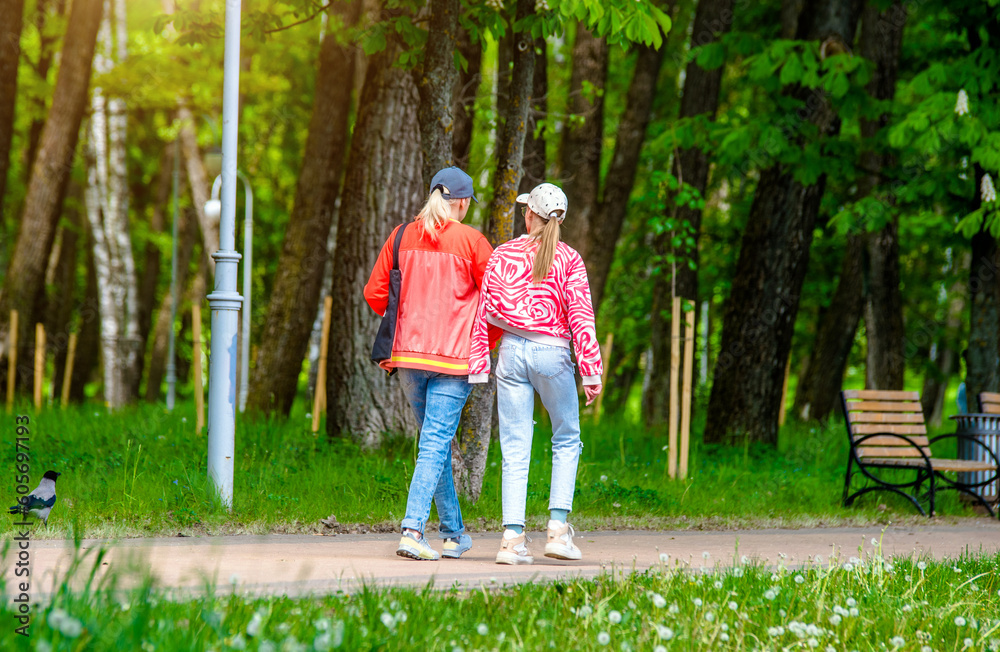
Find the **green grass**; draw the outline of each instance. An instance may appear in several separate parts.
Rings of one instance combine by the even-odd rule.
[[[493,583],[476,590],[429,586],[421,590],[366,588],[356,593],[302,598],[244,596],[214,592],[209,585],[201,596],[181,598],[165,594],[148,581],[132,591],[118,590],[116,575],[91,572],[101,566],[101,550],[79,555],[67,574],[55,581],[49,596],[35,605],[28,639],[15,634],[12,601],[0,602],[0,649],[69,650],[413,650],[665,650],[943,650],[996,651],[1000,645],[1000,554],[929,562],[911,558],[883,558],[877,544],[857,559],[812,559],[801,568],[755,566],[740,560],[698,560],[702,568],[688,568],[671,559],[642,574],[608,573],[594,579],[502,587]],[[74,572],[87,578],[83,591],[68,590]]]
[[[187,402],[171,413],[156,405],[140,405],[112,414],[94,406],[47,410],[31,417],[32,482],[50,467],[63,473],[58,482],[59,499],[46,528],[37,529],[36,537],[67,538],[73,523],[87,537],[324,531],[319,521],[333,514],[346,531],[394,530],[402,518],[416,451],[413,438],[396,437],[378,451],[364,451],[352,442],[313,436],[303,413],[286,420],[237,421],[234,506],[228,513],[214,501],[206,477],[206,435],[195,435],[193,406]],[[706,446],[693,436],[689,478],[670,481],[666,475],[666,437],[625,419],[607,419],[598,426],[585,418],[573,520],[579,529],[789,527],[925,522],[907,502],[889,494],[866,495],[852,509],[841,506],[846,444],[842,422],[826,425],[791,423],[782,430],[778,450],[764,446]],[[534,442],[527,507],[530,527],[542,527],[546,515],[551,458],[545,419],[540,418]],[[492,443],[481,499],[475,504],[462,503],[467,526],[474,531],[500,528],[500,445]],[[945,519],[974,514],[952,494],[944,494],[937,507]],[[699,433],[705,415],[697,415],[694,432]],[[954,451],[937,448],[937,455],[954,456]],[[13,416],[6,417],[13,438]]]

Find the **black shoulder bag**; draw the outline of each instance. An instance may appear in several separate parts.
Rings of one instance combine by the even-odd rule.
[[[381,321],[373,346],[370,358],[376,365],[391,358],[393,344],[397,321],[399,299],[401,284],[401,272],[399,268],[399,250],[403,233],[408,223],[404,222],[398,230],[394,239],[393,256],[393,266],[390,270],[387,307]],[[391,377],[397,369],[393,368],[388,372]]]

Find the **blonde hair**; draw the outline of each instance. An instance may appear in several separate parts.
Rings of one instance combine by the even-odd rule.
[[[548,219],[535,213],[539,220],[535,222],[534,227],[530,235],[531,239],[539,244],[534,257],[532,279],[536,283],[540,283],[546,278],[553,262],[557,246],[560,239],[560,231],[559,220],[555,218]],[[540,220],[543,224],[540,228],[538,225]]]
[[[443,186],[437,186],[430,194],[424,206],[414,219],[421,227],[421,239],[425,234],[432,243],[437,243],[439,239],[438,231],[446,225],[452,214],[451,200],[444,197],[442,190]]]

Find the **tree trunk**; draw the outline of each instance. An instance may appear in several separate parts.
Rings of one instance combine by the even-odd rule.
[[[322,43],[314,104],[293,210],[290,217],[261,339],[269,345],[260,349],[249,390],[247,409],[287,415],[293,403],[314,317],[313,308],[320,301],[324,269],[330,254],[326,247],[335,211],[335,205],[344,168],[344,155],[349,137],[348,119],[351,107],[351,86],[343,81],[353,79],[356,51],[350,43],[341,42],[336,35],[345,33],[345,29],[331,29]],[[336,3],[343,26],[351,28],[357,23],[360,3]]]
[[[572,55],[573,67],[569,91],[569,112],[571,120],[565,128],[562,145],[560,178],[569,202],[568,218],[562,225],[562,239],[579,252],[589,268],[592,223],[597,219],[601,175],[600,174],[603,134],[604,102],[603,97],[608,67],[608,46],[605,38],[595,36],[579,22]]]
[[[953,345],[953,336],[961,331],[961,319],[965,306],[963,288],[953,286],[947,308],[946,334],[937,340],[937,360],[931,359],[931,366],[926,376],[921,393],[922,410],[928,424],[938,428],[942,422],[945,396],[950,378],[958,372],[959,356]],[[972,397],[971,410],[977,411],[974,401],[976,397]]]
[[[454,62],[454,54],[458,37],[458,21],[461,4],[459,0],[430,0],[430,32],[424,51],[423,67],[414,73],[420,97],[418,115],[420,127],[423,162],[422,168],[424,187],[428,187],[433,176],[439,170],[454,164],[453,133],[454,128],[453,107],[454,90],[459,78]]]
[[[104,367],[105,399],[109,408],[119,408],[134,399],[135,384],[131,376],[137,366],[135,360],[138,355],[138,299],[128,217],[128,201],[125,144],[126,118],[124,100],[113,97],[106,100],[100,87],[93,90],[91,126],[88,147],[88,180],[85,196],[86,210],[94,239],[94,257],[97,273],[101,311],[101,348]],[[109,74],[117,64],[124,61],[126,40],[124,0],[116,0],[113,12],[107,0],[99,37],[101,45],[94,59],[94,68],[101,75]]]
[[[78,340],[70,390],[70,402],[81,403],[86,400],[85,387],[93,378],[99,363],[100,339],[100,306],[97,283],[96,268],[93,257],[93,238],[88,226],[84,225],[86,240],[83,250],[87,256],[86,271],[86,283],[83,303],[80,309],[80,319]]]
[[[3,208],[14,126],[15,104],[17,93],[17,79],[20,54],[20,41],[24,0],[0,0],[0,14],[3,18],[0,24],[0,220],[3,220]]]
[[[519,184],[518,193],[528,193],[537,185],[545,181],[547,173],[545,126],[547,111],[548,80],[547,71],[547,44],[545,38],[537,38],[534,43],[536,55],[534,67],[531,101],[531,109],[526,130],[523,159],[523,175]],[[516,238],[526,233],[526,226],[523,219],[514,218],[512,238]]]
[[[825,420],[838,405],[838,397],[864,304],[862,269],[864,256],[865,236],[852,234],[848,237],[838,284],[830,304],[820,317],[816,338],[805,373],[801,377],[796,393],[793,411],[803,420]]]
[[[82,118],[86,106],[91,67],[102,8],[102,0],[75,0],[69,21],[73,28],[67,32],[50,113],[43,131],[39,153],[35,163],[22,212],[20,233],[0,293],[0,367],[5,365],[8,344],[9,314],[11,309],[19,310],[20,338],[23,342],[29,330],[33,331],[35,322],[34,303],[44,282],[44,275],[55,234],[67,182],[71,171]]]
[[[55,0],[54,4],[49,0],[39,0],[35,8],[34,25],[40,36],[38,64],[34,66],[38,83],[44,84],[56,52],[55,45],[57,38],[46,27],[46,22],[51,18],[62,17],[65,12],[66,0]],[[44,99],[36,99],[34,103],[33,118],[28,133],[28,142],[24,157],[24,177],[26,182],[30,182],[30,173],[33,166],[45,120],[46,107]]]
[[[78,302],[77,289],[77,267],[79,238],[81,218],[75,206],[64,213],[60,236],[59,256],[52,280],[53,291],[46,301],[49,309],[45,311],[46,318],[45,323],[47,344],[49,349],[54,352],[54,371],[52,381],[52,395],[54,404],[58,404],[62,387],[69,336],[72,329],[73,314]]]
[[[866,386],[870,389],[902,390],[904,385],[905,362],[904,343],[905,336],[900,288],[898,217],[894,210],[894,195],[886,194],[879,203],[880,210],[890,215],[867,215],[866,219],[888,219],[885,226],[870,235],[867,242],[868,264],[868,294],[865,309],[867,348]],[[898,0],[883,12],[869,2],[863,12],[860,47],[862,56],[877,64],[867,89],[872,98],[880,101],[893,100],[899,64],[899,56],[907,12]],[[863,198],[874,193],[882,170],[895,165],[895,158],[888,153],[865,148],[860,157],[861,168],[868,171],[858,182],[858,195]],[[861,120],[860,130],[863,144],[877,143],[879,131],[888,124],[890,116],[886,112],[874,120]]]
[[[979,392],[1000,392],[1000,370],[997,363],[1000,358],[1000,343],[997,338],[1000,331],[1000,266],[997,239],[984,228],[972,237],[972,258],[969,277],[970,327],[966,357],[966,392],[970,409],[974,409]],[[981,203],[980,189],[984,170],[976,163],[975,168],[976,189],[975,210]]]
[[[750,440],[776,445],[784,376],[802,284],[807,268],[814,227],[826,181],[824,174],[814,184],[804,185],[794,179],[794,165],[779,163],[761,173],[743,237],[732,288],[725,310],[720,354],[717,361],[704,438],[707,443],[722,442],[739,433]],[[850,0],[814,0],[805,4],[799,27],[799,38],[846,45],[852,41],[858,15]],[[817,127],[819,135],[833,136],[839,129],[839,120],[823,95],[798,87],[791,91],[806,107],[808,120]]]
[[[379,253],[392,228],[415,215],[425,194],[421,176],[421,153],[417,117],[419,96],[411,74],[393,66],[400,45],[392,43],[369,60],[351,147],[341,202],[334,267],[333,302],[327,387],[328,435],[334,437],[349,434],[369,448],[380,445],[384,432],[413,432],[417,425],[400,386],[370,360],[371,345],[380,323],[363,298],[363,287]],[[303,312],[311,319],[311,309]]]
[[[670,333],[669,318],[673,293],[697,303],[698,293],[699,240],[702,210],[683,205],[676,208],[676,217],[681,223],[688,222],[696,240],[690,261],[682,259],[678,262],[675,281],[668,273],[661,273],[655,278],[653,288],[653,307],[651,311],[651,354],[646,362],[649,366],[649,384],[643,398],[644,410],[647,423],[662,423],[667,417],[669,401]],[[679,114],[680,120],[703,115],[713,121],[718,107],[724,65],[707,71],[692,60],[686,67]],[[693,21],[691,37],[691,47],[700,47],[716,42],[730,30],[733,21],[732,0],[701,0],[698,4]],[[710,167],[709,154],[696,147],[678,151],[673,166],[673,174],[703,195],[706,191]],[[667,253],[669,238],[663,237],[657,240],[655,247],[659,255]],[[690,268],[689,262],[694,263],[695,269]]]
[[[168,289],[161,299],[157,312],[156,323],[153,332],[153,341],[146,387],[146,401],[158,402],[162,397],[162,385],[165,376],[169,343],[169,331],[174,328],[171,318],[172,291]],[[190,267],[197,241],[196,216],[192,207],[178,212],[177,275],[177,287],[180,294],[187,285]],[[176,314],[181,315],[179,309]],[[178,374],[177,378],[183,378]]]
[[[663,52],[640,44],[632,80],[628,92],[625,111],[619,122],[614,151],[604,190],[604,197],[598,209],[596,220],[590,225],[587,266],[595,313],[599,310],[607,278],[613,261],[615,249],[625,217],[656,92],[657,81],[663,58]]]
[[[504,126],[498,144],[498,162],[493,184],[493,198],[489,206],[487,237],[494,248],[510,239],[513,232],[514,214],[510,209],[517,195],[522,169],[526,128],[531,107],[531,96],[536,58],[530,33],[518,32],[513,35],[518,44],[514,49],[513,70],[507,104],[507,114],[502,116]],[[453,443],[452,454],[453,473],[457,489],[471,501],[478,501],[481,491],[492,427],[493,408],[496,389],[495,374],[491,374],[488,383],[475,385],[463,412],[456,439]],[[534,0],[517,0],[515,23],[519,23],[534,12]],[[496,356],[493,356],[492,367],[496,366]]]
[[[466,61],[466,68],[459,71],[458,78],[455,88],[453,107],[454,128],[453,141],[453,158],[455,165],[466,171],[468,165],[474,125],[476,95],[481,81],[482,47],[481,43],[473,40],[468,30],[460,29],[457,47],[459,52]]]
[[[207,265],[206,270],[205,287],[212,287],[216,261],[211,256],[219,250],[220,226],[220,217],[210,218],[206,215],[204,208],[214,179],[207,178],[202,155],[198,146],[194,116],[183,101],[178,109],[178,119],[181,123],[180,138],[184,166],[202,238],[204,256]]]
[[[162,259],[160,249],[150,240],[145,247],[145,261],[138,289],[138,341],[136,346],[138,353],[134,359],[135,367],[130,374],[133,383],[132,395],[138,397],[141,381],[145,367],[146,349],[152,327],[153,312],[156,306],[156,293]],[[155,234],[163,234],[165,225],[164,210],[169,204],[173,169],[174,147],[165,147],[159,163],[160,167],[156,183],[150,220],[150,233]]]

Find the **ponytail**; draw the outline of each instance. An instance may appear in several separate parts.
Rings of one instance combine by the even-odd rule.
[[[557,246],[560,239],[560,228],[558,219],[545,219],[536,215],[545,224],[540,228],[535,228],[530,235],[531,239],[539,243],[534,257],[532,279],[534,283],[541,283],[547,276],[553,262]]]
[[[430,194],[424,206],[415,218],[421,228],[421,239],[425,234],[432,243],[437,243],[439,238],[438,231],[446,225],[451,216],[451,200],[444,198],[442,190],[443,186],[438,186]]]

